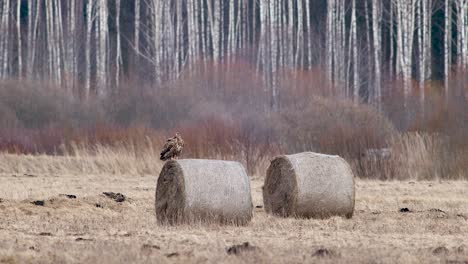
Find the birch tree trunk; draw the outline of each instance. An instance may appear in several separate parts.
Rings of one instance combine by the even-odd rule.
[[[182,53],[183,49],[182,38],[182,5],[181,1],[176,1],[175,4],[175,9],[177,20],[176,19],[175,32],[175,36],[176,40],[175,45],[175,62],[174,60],[175,69],[173,69],[175,76],[181,71],[181,67],[183,58],[182,59],[183,54]]]
[[[216,65],[219,61],[221,56],[220,51],[220,5],[219,1],[215,0],[213,1],[214,5],[213,9],[212,6],[210,2],[208,2],[208,11],[210,19],[211,36],[212,42],[211,47],[212,45],[213,53],[213,60]]]
[[[432,0],[421,0],[417,9],[418,19],[419,19],[418,24],[418,31],[419,57],[419,62],[418,62],[420,78],[419,77],[420,95],[420,103],[422,108],[422,112],[424,113],[425,93],[424,84],[427,78],[428,73],[430,70],[431,43],[431,25],[432,9],[429,7],[432,7]]]
[[[228,26],[229,24],[228,43],[228,58],[230,61],[232,56],[233,57],[236,51],[236,29],[237,29],[236,25],[235,8],[234,10],[235,5],[235,1],[229,1],[229,19]]]
[[[196,7],[195,8],[196,2],[196,0],[188,0],[187,3],[188,28],[188,58],[190,65],[189,67],[191,71],[191,69],[194,65],[195,58],[196,54],[196,50],[197,40],[198,35],[196,30],[198,21],[198,17],[196,11],[195,13]]]
[[[449,81],[451,68],[452,46],[452,0],[445,0],[445,23],[444,46],[444,78],[445,94],[446,104],[448,104],[449,94]]]
[[[153,30],[153,47],[155,51],[154,54],[155,57],[154,62],[154,69],[155,79],[157,83],[161,83],[161,61],[164,55],[161,42],[162,42],[161,32],[163,32],[164,22],[162,3],[160,0],[152,0],[153,18],[152,16]]]
[[[66,47],[66,57],[65,66],[66,72],[65,76],[66,76],[65,82],[67,87],[69,88],[70,94],[73,90],[74,83],[76,82],[77,74],[77,58],[75,46],[76,24],[76,4],[75,0],[72,0],[68,2],[67,14],[68,20],[67,26],[68,26],[67,32]]]
[[[415,21],[415,12],[417,4],[421,0],[393,0],[396,2],[397,12],[398,25],[397,32],[398,30],[397,46],[398,60],[399,65],[400,73],[403,79],[404,87],[404,106],[407,110],[407,104],[411,87],[412,67],[412,60],[413,44]]]
[[[432,11],[433,0],[427,0],[427,2],[423,0],[423,12],[425,16],[423,21],[423,25],[424,31],[423,29],[424,39],[424,54],[425,80],[431,77],[432,69],[431,63],[432,59],[432,54],[431,50],[432,42]]]
[[[271,51],[270,53],[271,55],[270,59],[271,61],[271,80],[272,102],[272,110],[275,111],[278,109],[278,96],[277,85],[278,51],[278,32],[279,22],[278,15],[279,17],[278,10],[278,0],[270,0],[269,10],[270,12],[270,30],[271,42],[269,43]]]
[[[360,86],[358,70],[358,60],[357,39],[357,32],[356,11],[356,0],[352,0],[352,4],[351,31],[351,39],[352,39],[351,43],[353,58],[353,99],[356,104],[360,102],[359,90]]]
[[[271,82],[271,74],[272,64],[271,57],[270,50],[271,52],[270,39],[270,31],[269,8],[269,0],[261,0],[260,3],[260,40],[257,63],[257,72],[262,75],[264,90],[265,94],[267,98],[266,100],[271,102],[265,104],[265,108],[267,112],[272,109],[271,98],[270,88],[272,87]]]
[[[388,66],[389,64],[389,72],[390,78],[391,80],[393,76],[394,64],[394,18],[394,14],[393,1],[390,1],[389,6],[390,4],[390,11],[389,32],[390,30],[389,37],[390,42],[389,45],[390,53],[389,57],[390,55]]]
[[[91,36],[93,22],[94,18],[93,17],[93,7],[95,4],[94,0],[88,0],[86,4],[86,33],[85,56],[85,78],[84,97],[86,101],[89,97],[90,93],[91,79],[91,40],[92,34]]]
[[[381,66],[382,68],[381,61],[381,29],[382,9],[380,0],[374,0],[372,7],[372,26],[374,46],[374,87],[375,91],[374,95],[374,99],[379,109],[381,105],[381,98],[382,94],[381,87]]]
[[[63,29],[63,20],[62,15],[61,0],[57,0],[55,4],[54,15],[54,24],[56,35],[55,33],[56,38],[55,42],[57,71],[57,83],[60,87],[62,85],[63,77],[63,69],[64,59],[63,50],[64,44]]]
[[[28,11],[30,18],[28,29],[28,46],[27,53],[28,51],[27,70],[27,79],[30,80],[33,78],[34,67],[36,55],[37,43],[36,43],[38,27],[39,19],[42,8],[41,7],[41,1],[36,1],[30,0],[27,7],[31,9]],[[33,7],[36,8],[33,14]],[[34,13],[34,23],[32,18]],[[35,3],[35,5],[32,4]]]
[[[1,29],[0,33],[2,34],[0,45],[0,78],[5,78],[8,76],[9,54],[9,24],[10,16],[9,18],[10,10],[10,0],[4,0],[3,5],[1,17]]]
[[[121,4],[120,0],[115,0],[116,8],[116,36],[116,43],[117,41],[116,48],[116,65],[115,80],[115,84],[118,88],[119,85],[120,75],[120,69],[122,62],[121,46],[120,25],[120,14]]]
[[[140,53],[140,49],[139,51],[140,45],[140,38],[139,40],[140,34],[140,4],[140,0],[135,0],[134,5],[135,13],[134,30],[135,28],[134,35],[134,42],[135,52],[137,56],[134,58],[137,60]]]
[[[97,96],[103,97],[107,92],[107,56],[108,30],[108,15],[107,0],[100,0],[97,6],[98,8],[98,29],[98,40],[99,44],[98,48],[97,69],[97,76],[96,80],[97,88]]]
[[[365,0],[364,4],[365,12],[366,34],[366,38],[368,57],[369,57],[367,65],[368,67],[367,73],[368,75],[368,81],[369,83],[373,83],[372,81],[374,76],[374,72],[372,56],[373,56],[372,52],[371,43],[371,27],[369,15],[369,5],[370,7],[369,1],[371,0]],[[374,95],[375,93],[375,87],[368,87],[368,103],[372,103],[375,97]]]
[[[289,0],[288,3],[288,10],[289,16],[288,14],[289,38],[289,53],[290,51],[289,59],[290,67],[295,69],[296,65],[295,46],[294,44],[295,42],[294,27],[294,13],[293,0]]]
[[[205,64],[206,63],[206,59],[208,56],[208,44],[207,27],[207,17],[206,8],[203,7],[206,3],[206,1],[204,0],[199,0],[200,2],[200,17],[201,33],[200,31],[201,37],[201,43],[202,55],[204,59]]]
[[[55,44],[55,36],[53,20],[53,1],[45,1],[46,24],[47,40],[48,62],[49,68],[48,66],[49,76],[55,81],[57,81],[57,71],[55,65],[55,51],[56,51],[54,46]]]
[[[341,28],[340,17],[341,13],[340,6],[340,1],[342,0],[334,0],[335,9],[334,20],[332,24],[334,28],[334,36],[332,45],[334,46],[333,49],[333,59],[334,63],[333,70],[334,74],[333,79],[335,83],[340,80],[340,74],[341,76],[340,69],[341,65],[339,64],[340,54],[340,49],[339,47],[342,41],[341,36]]]
[[[298,1],[297,2],[297,20],[298,18],[297,25],[298,23],[296,37],[297,35],[296,46],[296,55],[295,53],[296,60],[295,58],[296,64],[296,69],[298,68],[302,68],[304,65],[303,57],[304,59],[303,52],[304,39],[303,35],[304,29],[303,9],[302,4],[302,0]]]
[[[468,38],[467,34],[468,20],[468,0],[455,0],[455,4],[457,9],[457,33],[458,39],[457,59],[458,65],[463,68],[468,67]]]
[[[22,60],[23,62],[22,55],[22,45],[21,26],[21,19],[20,15],[21,7],[21,2],[22,1],[18,0],[17,3],[16,23],[17,35],[17,49],[18,55],[18,79],[22,79],[23,73]]]
[[[334,61],[334,47],[335,37],[334,39],[335,33],[334,34],[335,30],[334,24],[335,18],[335,0],[331,0],[327,1],[327,25],[326,44],[327,52],[326,50],[327,64],[326,62],[328,80],[333,81],[334,81],[334,77],[333,79],[334,73],[333,69]]]
[[[32,44],[33,23],[34,14],[33,1],[34,0],[28,0],[27,4],[28,10],[28,24],[27,28],[28,28],[27,32],[26,47],[27,54],[26,61],[26,79],[31,79],[32,77],[30,73],[30,60]]]
[[[307,67],[310,71],[311,68],[312,62],[312,17],[310,13],[311,8],[312,8],[310,0],[306,0],[305,3],[306,12],[307,30]]]

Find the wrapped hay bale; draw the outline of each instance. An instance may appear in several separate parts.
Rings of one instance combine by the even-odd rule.
[[[309,152],[290,155],[276,157],[271,163],[267,171],[263,192],[263,197],[265,210],[269,213],[286,217],[293,216],[312,218],[324,218],[337,215],[340,216],[352,217],[354,209],[355,196],[354,185],[354,178],[353,173],[349,165],[345,160],[338,156],[333,156]]]
[[[234,224],[245,224],[251,220],[252,216],[252,201],[250,187],[250,181],[243,166],[237,162],[213,160],[188,159],[170,161],[165,164],[160,174],[157,182],[155,203],[157,220],[161,223],[165,223],[174,224],[183,222],[188,223],[195,221],[231,223]]]

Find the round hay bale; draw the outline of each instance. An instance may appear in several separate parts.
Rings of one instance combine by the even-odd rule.
[[[268,169],[263,190],[263,199],[266,212],[285,217],[293,216],[311,218],[324,218],[337,215],[351,218],[353,214],[355,200],[354,177],[350,166],[345,160],[338,156],[333,156],[309,152],[291,155],[287,155],[276,157],[271,163]]]
[[[239,162],[212,160],[190,159],[167,161],[160,174],[157,182],[155,203],[157,220],[161,223],[175,224],[184,222],[187,223],[199,221],[206,222],[216,222],[229,223],[241,225],[247,223],[251,220],[253,208],[250,187],[250,180],[243,166]]]

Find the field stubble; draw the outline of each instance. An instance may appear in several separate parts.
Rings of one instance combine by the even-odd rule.
[[[138,166],[148,166],[143,170],[131,170],[135,157],[99,159],[85,156],[80,157],[17,156],[0,154],[0,263],[128,263],[132,262],[151,263],[221,263],[257,262],[262,263],[301,263],[306,262],[341,263],[468,263],[468,181],[383,181],[356,180],[356,205],[354,217],[350,220],[337,217],[324,220],[286,219],[266,215],[262,207],[262,177],[252,177],[252,193],[255,210],[253,221],[247,226],[239,227],[214,224],[199,224],[176,226],[157,226],[154,210],[154,195],[157,176],[162,164],[149,157]],[[124,194],[126,198],[124,202],[117,202],[102,194],[109,191]],[[410,212],[400,212],[400,208],[408,208]],[[232,245],[243,245],[230,250]]]

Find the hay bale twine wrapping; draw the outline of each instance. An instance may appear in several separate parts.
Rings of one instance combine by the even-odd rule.
[[[250,180],[243,166],[238,162],[214,160],[190,159],[167,161],[160,174],[157,182],[155,203],[157,220],[161,223],[175,224],[180,223],[188,223],[196,221],[229,223],[242,225],[247,223],[251,220],[253,207],[252,202],[250,186]]]
[[[271,163],[268,169],[263,190],[263,199],[266,212],[285,217],[292,216],[311,218],[324,218],[332,216],[344,216],[351,218],[353,214],[355,200],[354,177],[350,166],[345,160],[338,156],[333,156],[309,152],[280,156],[275,158]]]

